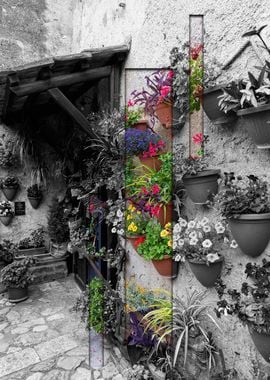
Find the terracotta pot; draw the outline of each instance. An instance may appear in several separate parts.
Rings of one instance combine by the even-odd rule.
[[[208,265],[206,263],[196,262],[188,260],[191,271],[192,271],[196,278],[203,286],[208,287],[213,287],[216,281],[219,277],[221,273],[222,268],[224,259],[222,258],[224,257],[221,258],[215,262]]]
[[[252,339],[254,344],[259,352],[265,360],[269,363],[270,361],[270,334],[262,333],[260,333],[250,328],[249,329],[250,335]]]
[[[18,190],[18,186],[14,187],[4,187],[4,185],[2,189],[5,196],[7,200],[12,201],[15,197]]]
[[[251,257],[256,257],[262,254],[267,246],[269,242],[270,238],[270,213],[266,213],[262,214],[245,214],[238,217],[227,219],[233,236],[242,252]]]
[[[163,227],[164,226],[168,223],[172,223],[173,219],[173,203],[171,202],[165,205],[162,205],[158,216],[157,219],[160,223]]]
[[[178,265],[174,265],[178,263],[174,263],[171,257],[167,255],[166,254],[162,260],[152,260],[152,262],[155,268],[160,275],[165,277],[172,278],[176,278],[178,273]]]
[[[33,197],[30,197],[28,196],[29,201],[31,205],[34,209],[37,209],[39,206],[41,202],[42,198],[42,197],[37,198]]]
[[[126,236],[126,239],[130,242],[132,246],[136,251],[137,253],[137,247],[135,243],[138,238],[145,237],[145,235],[135,235],[133,236],[130,235]]]
[[[193,203],[201,205],[205,204],[213,195],[217,194],[218,190],[218,179],[220,176],[220,170],[205,170],[195,175],[185,175],[183,178],[183,183],[187,191],[188,195],[193,202]]]
[[[155,112],[156,112],[157,117],[162,125],[163,127],[167,129],[172,127],[173,121],[173,109],[172,104],[162,103],[158,103],[160,104],[157,104]]]
[[[145,158],[141,155],[139,155],[139,157],[141,164],[151,169],[158,171],[160,170],[162,163],[162,161],[160,160],[158,155],[153,157],[149,157]]]
[[[134,128],[138,130],[145,131],[149,128],[148,121],[146,120],[141,120],[139,121],[132,126],[132,128]]]
[[[270,127],[269,123],[270,117],[270,104],[266,104],[261,106],[240,110],[236,114],[243,119],[246,128],[248,133],[252,138],[259,149],[270,149]]]
[[[222,125],[231,124],[235,122],[237,118],[237,116],[235,112],[229,112],[226,114],[222,111],[220,109],[219,104],[218,106],[219,101],[218,97],[223,94],[222,87],[223,86],[217,86],[212,88],[204,90],[203,99],[202,103],[204,111],[208,118],[216,125]]]
[[[0,216],[0,221],[1,221],[3,225],[8,226],[11,222],[13,218],[13,215],[9,215],[7,216]]]
[[[17,303],[26,300],[28,297],[28,289],[27,287],[25,288],[8,288],[8,295],[9,301],[13,303]]]

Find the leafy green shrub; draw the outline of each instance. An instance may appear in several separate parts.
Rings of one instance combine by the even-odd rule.
[[[104,285],[102,279],[98,278],[93,278],[89,284],[89,327],[94,329],[97,333],[103,333],[104,331],[104,319],[103,315],[104,311]]]

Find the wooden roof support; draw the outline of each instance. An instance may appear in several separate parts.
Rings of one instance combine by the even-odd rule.
[[[100,68],[92,69],[76,73],[70,74],[61,75],[53,77],[47,80],[40,80],[21,85],[16,86],[9,88],[16,96],[20,97],[42,92],[51,89],[59,87],[70,86],[74,84],[95,80],[110,76],[111,72],[111,66],[105,66]]]
[[[62,91],[57,88],[52,88],[47,90],[50,95],[57,104],[72,117],[75,122],[77,122],[84,132],[85,132],[92,138],[96,138],[96,136],[94,132],[90,129],[89,123],[85,116],[80,112],[78,108],[74,106],[74,105],[62,92]]]

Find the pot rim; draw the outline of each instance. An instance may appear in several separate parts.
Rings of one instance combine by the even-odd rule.
[[[141,237],[145,237],[146,235],[147,234],[137,235],[127,235],[127,233],[125,237],[128,239],[137,239]]]
[[[253,213],[255,214],[242,214],[228,218],[230,220],[239,220],[237,219],[244,220],[265,220],[270,219],[270,213],[265,213],[257,214]]]
[[[201,262],[194,260],[187,259],[188,262],[192,264],[196,264],[201,265],[208,266],[206,263],[207,262]],[[214,262],[209,262],[210,265],[209,266],[210,266],[216,263],[222,262],[224,261],[224,257],[222,255],[219,259]]]
[[[20,186],[19,185],[13,186],[7,186],[3,185],[2,188],[5,189],[16,189]]]
[[[211,87],[204,89],[203,95],[204,94],[208,94],[216,91],[221,90],[225,87],[226,87],[225,82],[224,84],[220,84],[213,87]]]
[[[248,115],[250,114],[257,113],[265,111],[270,110],[270,103],[266,103],[268,104],[264,104],[257,107],[252,107],[244,109],[237,111],[237,115],[240,116]]]
[[[162,262],[160,261],[171,259],[173,262],[173,258],[172,257],[168,255],[164,255],[162,259],[152,259],[152,261],[153,261]]]
[[[186,179],[196,178],[201,177],[205,177],[215,175],[220,175],[221,171],[220,169],[209,169],[196,173],[198,174],[194,175],[187,174],[183,176],[183,180]]]

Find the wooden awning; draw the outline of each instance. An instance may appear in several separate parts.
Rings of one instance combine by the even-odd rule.
[[[111,94],[110,98],[114,100],[117,95],[119,98],[119,82],[120,68],[129,51],[129,46],[125,45],[96,49],[86,50],[79,54],[55,57],[36,62],[7,71],[0,72],[0,118],[9,125],[10,115],[19,114],[23,112],[26,106],[46,104],[51,98],[74,119],[85,131],[89,132],[89,126],[83,114],[78,110],[70,99],[78,97],[85,89],[86,83],[96,82],[104,78],[110,78],[111,84],[110,88]]]

